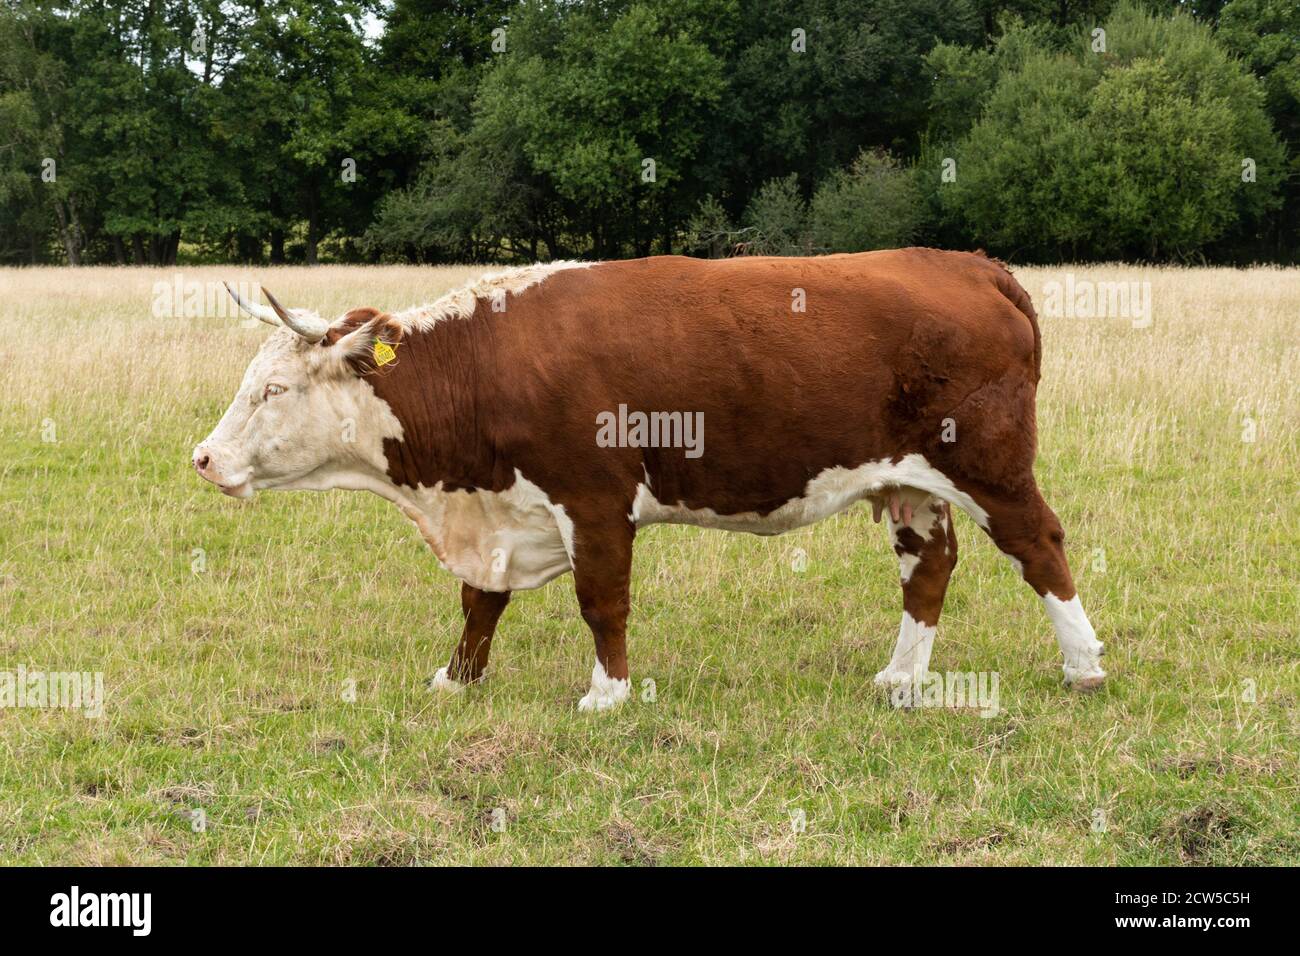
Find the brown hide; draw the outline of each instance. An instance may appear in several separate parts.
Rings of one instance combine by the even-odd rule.
[[[390,475],[398,484],[502,489],[512,484],[516,467],[556,501],[625,509],[646,474],[657,500],[725,513],[768,512],[802,494],[808,481],[827,468],[919,453],[963,489],[996,488],[1003,492],[1029,480],[1035,448],[1034,401],[1040,346],[1029,298],[999,263],[976,254],[907,249],[814,258],[741,258],[722,260],[659,257],[562,270],[507,300],[504,313],[481,300],[471,319],[448,319],[403,337],[396,363],[366,376],[403,425],[404,440],[386,443]],[[621,403],[631,411],[703,412],[704,454],[692,460],[679,448],[601,448],[596,443],[598,413],[616,411]],[[957,442],[940,440],[949,417],[957,430]],[[793,311],[801,289],[807,311]]]

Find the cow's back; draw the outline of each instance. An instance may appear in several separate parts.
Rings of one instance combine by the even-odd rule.
[[[560,271],[509,301],[503,314],[480,304],[475,335],[489,336],[494,373],[481,386],[504,455],[531,473],[556,481],[639,480],[648,475],[660,498],[725,511],[767,511],[800,494],[808,481],[827,469],[916,452],[934,456],[942,420],[989,383],[1006,382],[1018,394],[1037,380],[1036,327],[1008,297],[1004,283],[1019,288],[999,264],[980,255],[908,249],[812,258],[742,258],[723,260],[656,257]],[[703,455],[689,459],[680,448],[606,448],[596,444],[598,420],[622,406],[633,411],[679,413],[703,416]]]

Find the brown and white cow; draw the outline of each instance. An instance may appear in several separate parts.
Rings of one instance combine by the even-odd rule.
[[[1080,604],[1066,560],[1061,524],[1040,495],[1032,470],[1036,447],[1035,397],[1042,346],[1028,295],[1000,263],[978,254],[908,249],[814,258],[651,259],[540,265],[488,276],[431,304],[395,315],[364,307],[329,322],[311,312],[239,301],[245,310],[276,327],[248,368],[233,404],[192,456],[198,474],[236,498],[264,489],[366,489],[394,502],[415,525],[445,568],[462,580],[463,636],[434,685],[452,691],[482,679],[494,630],[511,594],[573,571],[580,609],[595,638],[596,663],[581,709],[605,709],[629,696],[626,636],[633,543],[639,527],[661,521],[772,535],[810,524],[868,498],[887,517],[900,563],[904,611],[893,657],[875,681],[888,688],[911,687],[927,672],[936,625],[958,550],[950,507],[961,508],[987,532],[1045,603],[1063,653],[1065,681],[1079,690],[1100,686],[1102,648]]]

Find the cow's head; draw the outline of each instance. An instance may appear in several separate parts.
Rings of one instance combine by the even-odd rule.
[[[401,332],[374,309],[355,310],[332,324],[311,311],[284,308],[264,289],[271,308],[249,302],[230,289],[240,308],[276,329],[249,364],[235,398],[211,434],[194,449],[192,462],[199,475],[233,498],[248,498],[261,489],[326,489],[336,487],[369,487],[383,476],[383,438],[401,438],[401,429],[386,403],[378,398],[364,376],[372,370],[377,340],[393,346]]]

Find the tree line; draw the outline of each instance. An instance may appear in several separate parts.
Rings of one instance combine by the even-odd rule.
[[[920,243],[987,250],[1017,261],[1091,260],[1293,262],[1300,258],[1300,5],[1293,0],[346,0],[90,0],[68,3],[0,1],[0,263],[377,262],[520,261],[650,255],[818,254]]]

